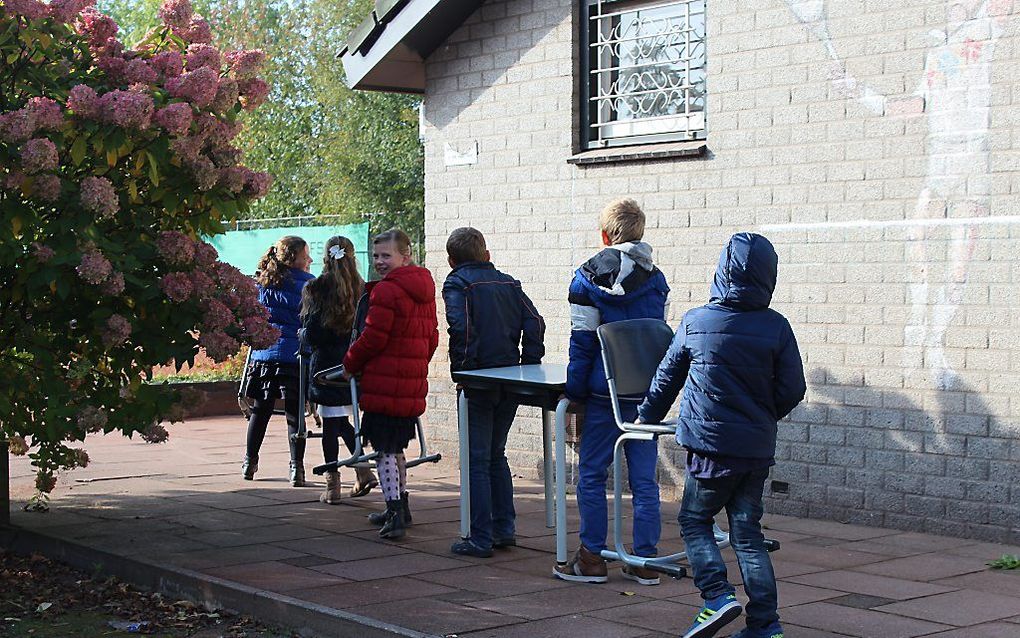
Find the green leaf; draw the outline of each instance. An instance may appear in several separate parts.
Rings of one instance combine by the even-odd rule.
[[[151,151],[146,151],[149,167],[149,171],[148,171],[150,180],[155,187],[159,185],[160,176],[158,162],[158,161]]]
[[[75,166],[80,166],[84,159],[87,152],[88,135],[79,135],[72,145],[70,152],[71,158]]]

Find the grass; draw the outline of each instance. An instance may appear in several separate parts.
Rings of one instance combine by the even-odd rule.
[[[1009,570],[1020,569],[1020,555],[1003,554],[1000,558],[991,561],[987,563],[992,569]]]

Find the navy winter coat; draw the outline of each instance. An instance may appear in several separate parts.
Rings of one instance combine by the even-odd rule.
[[[583,402],[592,396],[609,399],[609,390],[596,331],[599,325],[622,320],[642,318],[665,319],[669,289],[664,276],[652,263],[652,249],[646,242],[623,243],[604,249],[590,259],[576,271],[569,289],[571,327],[565,395],[572,401]]]
[[[282,363],[297,363],[298,333],[302,326],[300,317],[301,295],[304,285],[315,277],[311,274],[302,270],[290,268],[290,276],[278,287],[268,287],[258,286],[259,300],[270,312],[270,323],[282,333],[274,345],[264,350],[252,351],[252,359],[256,361],[268,361]]]
[[[341,365],[351,343],[352,333],[351,329],[340,334],[322,323],[320,313],[314,312],[306,316],[304,322],[305,345],[310,352],[309,363],[309,374],[311,379],[317,372]],[[326,406],[343,406],[351,404],[351,394],[349,388],[326,386],[310,383],[308,397],[312,402]]]
[[[777,422],[789,414],[803,398],[806,388],[801,358],[792,328],[786,318],[768,307],[776,284],[778,259],[772,244],[763,236],[746,232],[733,235],[721,255],[713,283],[710,304],[687,311],[660,366],[647,396],[638,412],[644,422],[660,422],[683,387],[677,434],[679,444],[699,454],[761,459],[775,457]]]
[[[539,364],[545,353],[544,341],[545,323],[518,281],[496,269],[491,262],[465,262],[455,267],[444,282],[443,291],[450,342],[449,353],[452,371],[481,369],[524,364]]]

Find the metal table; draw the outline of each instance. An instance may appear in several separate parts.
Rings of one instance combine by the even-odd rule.
[[[560,565],[567,562],[566,485],[566,416],[569,403],[565,398],[560,400],[566,385],[566,366],[559,364],[535,364],[455,372],[452,379],[462,387],[458,395],[458,423],[460,450],[461,508],[461,537],[468,538],[470,534],[470,499],[468,405],[463,389],[500,390],[515,397],[521,405],[540,407],[542,411],[546,527],[556,529],[556,560]]]

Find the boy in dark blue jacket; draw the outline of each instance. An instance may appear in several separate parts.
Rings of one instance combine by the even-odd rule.
[[[577,269],[569,289],[571,328],[565,395],[570,401],[586,405],[579,450],[577,498],[581,521],[580,548],[566,565],[554,567],[554,577],[574,582],[599,583],[607,581],[607,566],[600,553],[606,548],[607,524],[606,480],[616,441],[620,434],[613,415],[601,352],[596,333],[598,325],[627,319],[648,318],[663,320],[667,312],[669,288],[661,271],[652,264],[652,247],[642,241],[646,216],[633,199],[619,199],[606,206],[600,214],[600,228],[605,248]],[[643,557],[655,557],[661,530],[659,492],[656,480],[657,444],[652,441],[628,441],[625,446],[629,484],[632,492],[634,553]],[[659,574],[648,569],[623,566],[623,576],[644,585],[659,584]],[[641,397],[624,397],[620,402],[624,420],[634,420]]]
[[[464,226],[453,231],[447,241],[448,260],[452,270],[442,286],[450,339],[449,351],[451,372],[517,365],[538,364],[544,355],[544,321],[518,281],[494,268],[481,231]],[[502,548],[515,545],[515,515],[511,475],[505,451],[506,441],[519,404],[513,398],[498,391],[467,389],[469,438],[471,537],[455,543],[450,550],[456,554],[491,558],[493,547]]]
[[[641,422],[661,422],[682,388],[677,440],[687,451],[687,473],[679,519],[694,577],[705,604],[684,638],[710,637],[742,613],[712,531],[714,516],[725,508],[728,517],[732,545],[736,553],[747,597],[747,627],[732,638],[782,638],[775,578],[761,529],[764,485],[774,461],[778,421],[788,415],[804,397],[806,388],[801,359],[794,333],[786,318],[768,307],[777,281],[778,257],[771,243],[760,234],[740,233],[733,235],[720,256],[709,304],[687,311],[666,354],[658,368],[647,397],[638,410]]]

